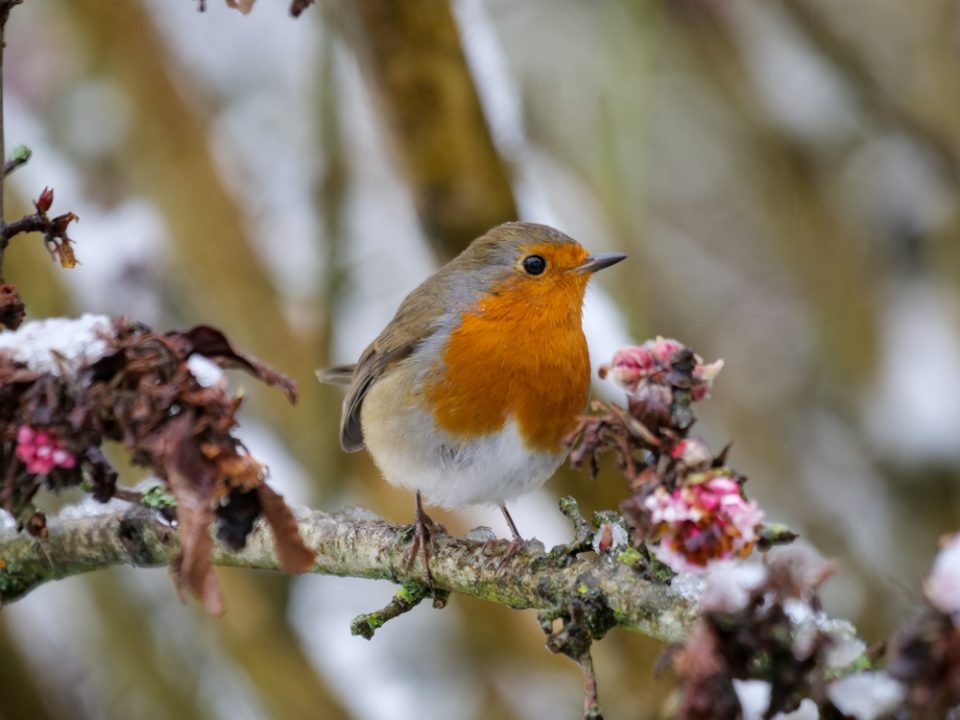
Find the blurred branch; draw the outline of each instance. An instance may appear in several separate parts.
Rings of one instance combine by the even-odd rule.
[[[0,160],[5,160],[4,127],[3,96],[3,52],[5,45],[5,30],[10,11],[16,5],[20,4],[21,0],[0,0]],[[4,176],[0,178],[0,229],[5,229],[4,198],[4,178],[8,174],[4,171]],[[3,275],[3,263],[4,253],[9,240],[5,237],[0,237],[0,279]]]
[[[349,28],[393,140],[393,146],[410,187],[421,223],[440,257],[452,257],[493,226],[518,216],[506,168],[494,145],[460,43],[459,34],[447,0],[360,0],[341,4]]]
[[[491,543],[438,535],[430,564],[436,587],[515,608],[552,611],[588,596],[592,612],[606,614],[615,625],[671,643],[681,641],[698,612],[696,599],[672,587],[643,579],[632,565],[602,557],[576,557],[563,562],[526,546],[501,565],[502,552],[491,552]],[[9,604],[46,582],[115,565],[167,566],[180,550],[179,532],[146,509],[134,507],[73,520],[51,523],[47,540],[19,536],[0,543],[0,602]],[[318,556],[312,572],[332,575],[387,579],[399,583],[420,583],[422,570],[417,564],[407,569],[412,526],[392,524],[355,513],[330,514],[313,510],[299,513],[299,533]],[[215,565],[277,570],[279,565],[272,535],[259,523],[242,551],[231,551],[219,542],[214,546]]]

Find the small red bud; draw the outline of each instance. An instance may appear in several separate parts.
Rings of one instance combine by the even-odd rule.
[[[602,527],[600,536],[597,543],[598,547],[598,551],[604,553],[609,552],[613,545],[613,528],[609,523],[605,523]]]
[[[52,205],[54,197],[54,192],[52,188],[46,187],[44,189],[34,204],[39,213],[46,213]]]

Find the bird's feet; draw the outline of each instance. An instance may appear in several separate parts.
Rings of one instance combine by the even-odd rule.
[[[434,606],[439,601],[439,597],[434,588],[433,576],[430,567],[430,557],[434,547],[434,532],[444,532],[444,528],[429,517],[423,509],[421,496],[418,490],[416,497],[416,516],[414,537],[406,565],[406,570],[410,572],[419,551],[423,561],[424,569],[423,581],[434,598]]]
[[[516,553],[524,544],[524,540],[519,533],[513,520],[504,504],[500,504],[499,507],[503,514],[511,531],[512,536],[512,540],[505,551],[501,558],[497,568],[498,572],[502,571],[504,566]]]

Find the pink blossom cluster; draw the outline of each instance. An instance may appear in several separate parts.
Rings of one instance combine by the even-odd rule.
[[[652,539],[660,542],[652,548],[656,557],[677,572],[703,573],[713,561],[747,557],[757,539],[756,529],[764,515],[755,503],[744,499],[736,479],[725,474],[718,474],[702,482],[684,485],[672,491],[660,486],[644,500],[644,508],[653,527]]]
[[[76,466],[76,456],[64,447],[63,443],[52,433],[48,431],[36,430],[26,425],[22,425],[18,430],[16,438],[17,444],[15,453],[17,457],[25,463],[28,472],[39,475],[46,475],[56,467],[71,469]]]
[[[658,336],[638,346],[631,346],[618,350],[610,363],[601,367],[601,377],[608,375],[621,387],[632,395],[641,395],[646,393],[650,384],[664,384],[675,352],[685,348],[679,341]],[[692,375],[694,383],[691,389],[692,400],[701,400],[707,397],[713,381],[723,367],[723,360],[718,360],[707,364],[698,356],[694,355],[695,363]]]

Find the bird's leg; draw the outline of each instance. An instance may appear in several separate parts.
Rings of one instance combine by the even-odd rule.
[[[504,516],[512,535],[512,540],[507,549],[500,562],[500,567],[510,559],[522,545],[524,541],[519,532],[515,524],[504,503],[500,503],[499,507]]]
[[[411,549],[405,568],[409,571],[415,561],[418,551],[421,552],[424,565],[424,581],[431,593],[435,595],[432,575],[429,564],[431,546],[433,545],[433,531],[437,526],[424,511],[420,491],[416,492],[416,513],[415,532]]]

